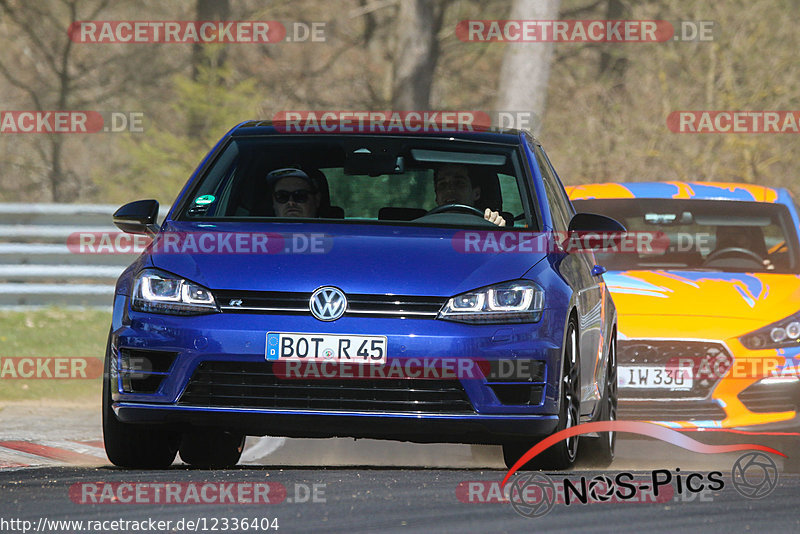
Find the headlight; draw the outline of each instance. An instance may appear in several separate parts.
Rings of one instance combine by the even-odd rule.
[[[162,271],[151,269],[146,269],[139,274],[135,282],[132,305],[133,310],[138,311],[180,315],[191,315],[218,312],[214,297],[209,290],[201,286],[176,276]]]
[[[438,319],[469,323],[515,323],[536,322],[540,320],[544,306],[544,292],[541,287],[530,281],[519,280],[490,286],[452,297],[439,312]]]
[[[776,348],[781,348],[800,345],[800,312],[797,313],[782,320],[745,335],[740,338],[741,343],[747,348],[752,350]]]

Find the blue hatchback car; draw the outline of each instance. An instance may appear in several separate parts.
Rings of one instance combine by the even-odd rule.
[[[612,218],[576,213],[540,144],[526,131],[367,133],[291,133],[271,122],[250,121],[236,126],[212,149],[180,193],[162,225],[156,226],[158,203],[151,199],[126,204],[115,213],[114,222],[124,232],[149,234],[154,240],[117,281],[106,360],[103,402],[104,445],[111,463],[129,468],[162,468],[172,464],[178,452],[185,463],[205,467],[230,467],[239,461],[245,436],[348,437],[411,441],[501,444],[509,467],[541,438],[582,422],[616,418],[616,311],[591,251],[569,252],[559,246],[541,246],[540,236],[571,231],[623,231]],[[576,461],[578,437],[553,446],[537,460],[540,467],[562,469]],[[609,463],[614,457],[614,434],[585,438],[581,444]]]

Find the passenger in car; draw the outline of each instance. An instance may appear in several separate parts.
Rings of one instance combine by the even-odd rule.
[[[450,204],[461,204],[473,207],[480,197],[481,193],[480,187],[474,184],[466,165],[448,164],[437,169],[434,174],[434,185],[437,205],[442,206]],[[499,212],[486,208],[484,215],[485,219],[499,226],[506,226],[506,221]]]
[[[282,168],[270,172],[267,176],[267,181],[272,190],[272,199],[275,217],[299,217],[310,218],[317,217],[320,203],[319,187],[309,175],[301,169],[293,168]]]

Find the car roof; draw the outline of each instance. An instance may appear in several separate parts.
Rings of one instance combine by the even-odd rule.
[[[448,138],[511,145],[518,145],[520,141],[520,135],[525,135],[535,144],[540,144],[528,130],[488,127],[477,131],[436,131],[375,133],[365,132],[304,132],[297,134],[293,133],[289,135],[324,135],[328,136],[349,135],[427,137]],[[274,135],[288,134],[282,127],[287,122],[266,120],[251,120],[239,124],[229,134],[235,137],[245,136]]]
[[[655,198],[722,200],[780,203],[785,203],[790,196],[787,190],[751,184],[728,182],[686,182],[670,181],[664,182],[600,183],[570,186],[565,187],[571,200],[596,199]]]

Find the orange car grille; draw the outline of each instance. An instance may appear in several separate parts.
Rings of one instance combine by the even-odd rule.
[[[691,364],[693,373],[693,387],[689,390],[662,388],[655,389],[635,388],[620,388],[619,395],[620,399],[665,399],[700,400],[709,398],[711,392],[733,363],[733,358],[722,344],[706,342],[669,340],[625,340],[618,343],[618,365],[627,367],[648,366],[663,366],[676,369]]]

